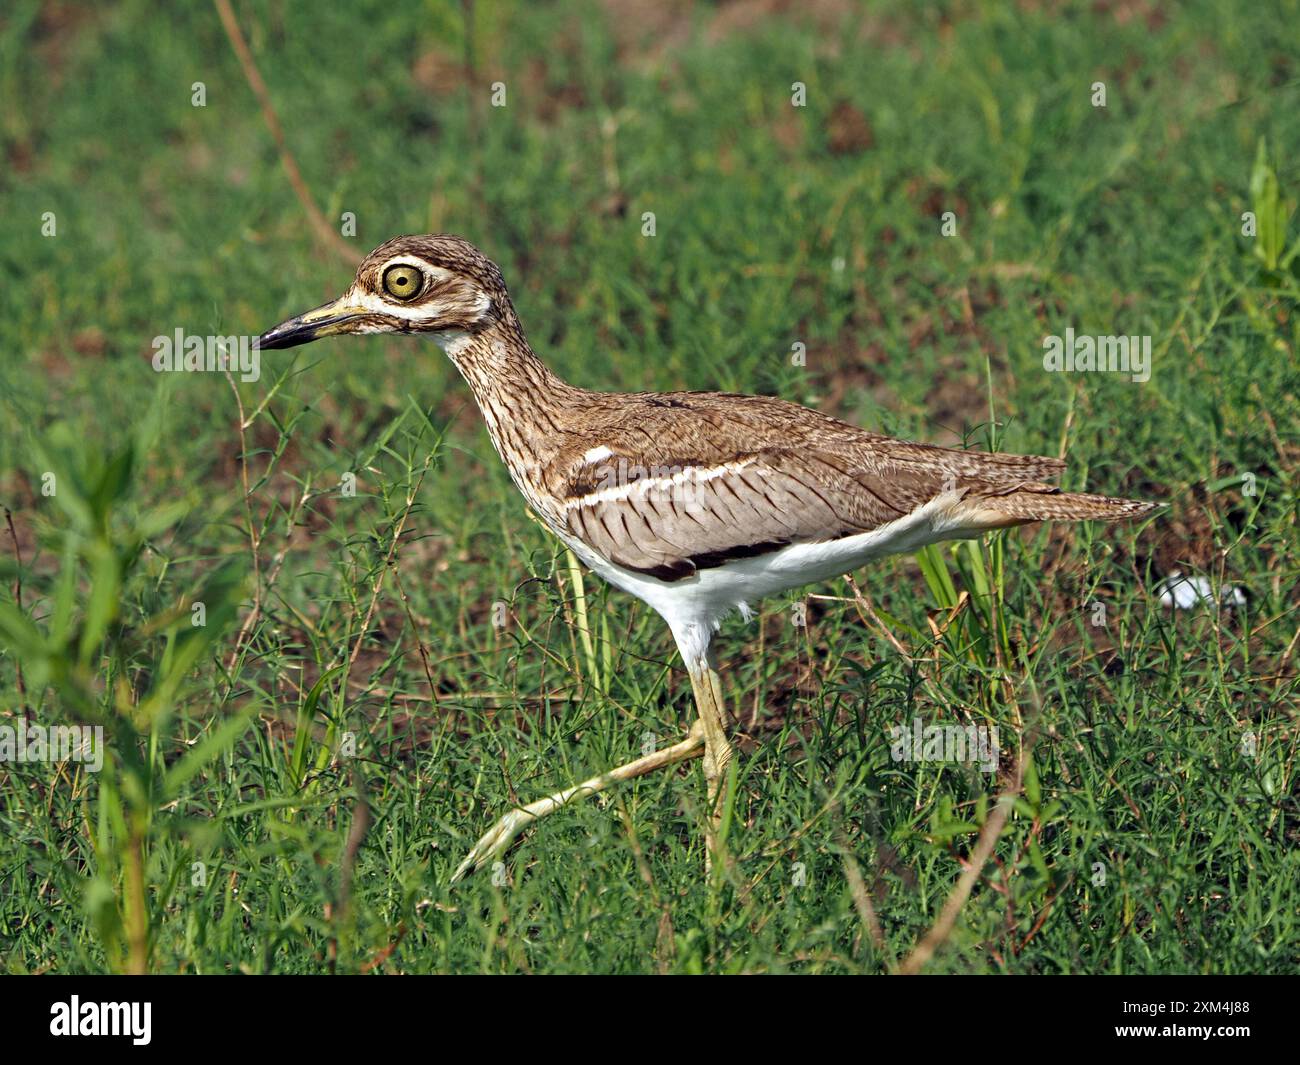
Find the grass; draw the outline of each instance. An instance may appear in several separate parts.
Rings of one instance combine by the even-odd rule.
[[[1295,972],[1300,966],[1300,838],[1297,826],[1297,225],[1300,55],[1287,36],[1297,4],[816,4],[803,16],[744,3],[664,14],[651,5],[449,5],[239,3],[235,11],[307,185],[330,224],[353,211],[357,256],[396,232],[460,231],[501,263],[534,346],[562,375],[589,388],[722,388],[778,394],[898,436],[1069,456],[1065,485],[1166,501],[1170,509],[1141,527],[1056,526],[894,560],[727,624],[718,650],[746,741],[734,783],[727,876],[702,877],[701,782],[696,766],[648,777],[542,822],[493,869],[449,890],[449,871],[501,811],[677,738],[689,723],[689,688],[664,625],[648,609],[579,572],[523,510],[454,371],[429,343],[372,337],[265,354],[260,381],[151,371],[156,334],[253,334],[342,290],[349,267],[317,244],[216,12],[199,5],[161,18],[143,1],[93,9],[19,0],[0,17],[1,140],[0,495],[7,512],[0,634],[3,723],[103,723],[110,755],[99,774],[73,763],[8,763],[0,774],[0,957],[11,972],[885,972],[901,964],[939,919],[990,817],[1007,821],[926,971],[992,973]],[[1065,331],[1151,335],[1152,379],[1044,373],[1042,339]],[[913,722],[997,726],[1002,771],[892,759],[889,729]],[[1157,592],[1174,570],[1245,592],[1240,608],[1170,611]]]

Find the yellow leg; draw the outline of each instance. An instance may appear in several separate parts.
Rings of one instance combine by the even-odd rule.
[[[704,739],[703,767],[707,794],[706,850],[705,865],[706,874],[711,870],[715,857],[721,862],[721,824],[724,808],[727,771],[732,757],[732,748],[726,734],[726,715],[719,674],[709,663],[700,663],[697,667],[688,669]]]
[[[454,873],[450,881],[455,884],[467,874],[504,852],[513,840],[533,822],[577,800],[596,793],[614,784],[640,776],[662,767],[700,755],[705,744],[705,731],[701,722],[695,722],[685,739],[674,745],[652,753],[566,789],[557,792],[512,811],[501,818],[476,844]]]

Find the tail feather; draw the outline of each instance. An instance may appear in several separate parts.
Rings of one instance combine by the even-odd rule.
[[[1163,504],[1084,493],[1068,493],[1048,484],[1022,484],[1017,486],[986,491],[973,490],[966,494],[959,506],[962,518],[981,528],[1000,528],[1047,520],[1081,521],[1085,520],[1120,521],[1142,518],[1158,509]]]
[[[1057,481],[1066,464],[1060,459],[1043,456],[948,448],[932,445],[886,440],[883,444],[891,461],[915,469],[918,473],[943,478],[950,476],[983,482],[993,486],[1012,486],[1028,483],[1043,483]]]
[[[1016,482],[1055,482],[1064,470],[1065,464],[1063,460],[1046,456],[999,453],[975,452],[979,457],[976,475],[1000,485]]]

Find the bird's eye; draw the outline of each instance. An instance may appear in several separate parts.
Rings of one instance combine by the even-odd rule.
[[[388,268],[383,275],[383,287],[388,294],[399,300],[409,300],[417,294],[421,286],[422,276],[416,268],[406,265],[395,265]]]

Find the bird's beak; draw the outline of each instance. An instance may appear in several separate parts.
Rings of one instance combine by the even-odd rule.
[[[337,300],[289,319],[262,334],[258,341],[259,349],[283,349],[310,342],[325,336],[354,331],[355,323],[364,312],[363,308],[349,304],[346,296]]]

